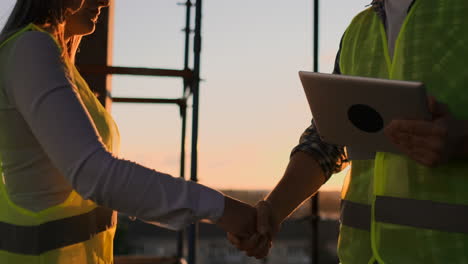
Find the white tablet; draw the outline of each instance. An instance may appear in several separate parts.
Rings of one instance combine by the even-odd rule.
[[[393,119],[406,119],[429,120],[431,116],[428,108],[426,92],[423,83],[417,82],[402,81],[319,73],[300,71],[299,75],[315,122],[319,133],[323,140],[330,143],[347,146],[355,151],[372,153],[379,152],[399,152],[396,148],[384,134],[383,130]]]

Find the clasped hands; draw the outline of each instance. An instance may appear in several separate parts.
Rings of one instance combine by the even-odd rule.
[[[238,249],[245,252],[247,256],[255,257],[259,259],[266,257],[272,245],[273,238],[280,228],[280,222],[275,220],[273,208],[268,201],[261,201],[254,207],[229,197],[225,197],[225,211],[223,216],[217,224],[219,226],[226,231],[228,240]]]

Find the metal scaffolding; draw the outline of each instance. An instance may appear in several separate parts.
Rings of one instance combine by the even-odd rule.
[[[104,36],[108,30],[112,31],[113,23],[108,13],[103,12],[105,18],[101,25],[106,32],[92,36],[83,43],[80,55],[77,60],[81,72],[98,94],[102,104],[106,106],[106,101],[117,103],[172,104],[179,107],[182,126],[180,152],[180,178],[186,178],[185,165],[188,101],[192,99],[191,139],[190,180],[197,182],[197,175],[198,155],[197,151],[198,139],[200,66],[201,44],[202,0],[187,0],[182,4],[186,9],[185,14],[186,18],[184,32],[185,37],[184,54],[184,69],[161,69],[111,66],[108,46],[111,41],[109,35]],[[153,76],[179,78],[183,78],[183,92],[180,98],[173,99],[167,98],[129,98],[115,97],[111,99],[106,77],[112,75]],[[181,263],[196,264],[197,252],[198,224],[193,224],[187,230],[177,233],[177,256],[167,258],[137,257],[120,257],[115,260],[115,264],[139,264],[168,263],[172,264]],[[318,205],[318,192],[312,199],[311,225],[312,229],[311,246],[311,263],[317,264],[319,260],[318,239],[318,224],[320,220]],[[318,72],[319,13],[319,0],[313,0],[313,30],[313,71]],[[192,25],[192,12],[195,6],[195,14],[194,25]],[[193,64],[190,68],[190,55],[193,55]],[[190,49],[193,34],[193,50]],[[96,60],[96,55],[103,57]],[[188,253],[184,257],[184,252]]]
[[[319,228],[318,226],[320,221],[319,206],[319,191],[312,197],[311,206],[312,210],[311,215],[311,227],[312,231],[311,246],[311,264],[319,264],[319,240],[318,242],[319,234],[318,235]],[[313,0],[313,36],[313,71],[318,73],[319,69],[319,0]]]

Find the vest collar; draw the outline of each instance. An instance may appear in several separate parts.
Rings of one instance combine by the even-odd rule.
[[[382,22],[386,28],[386,20],[385,5],[385,1],[383,0],[373,0],[370,4],[370,5],[377,14],[382,21]]]
[[[385,6],[385,2],[389,0],[372,0],[372,2],[367,6],[372,6],[373,9],[377,14],[382,21],[385,27],[386,27],[386,19]],[[407,13],[409,13],[416,0],[413,0],[409,7],[407,11]]]

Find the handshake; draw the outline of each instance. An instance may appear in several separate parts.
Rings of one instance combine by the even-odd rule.
[[[245,252],[247,256],[255,257],[259,259],[266,257],[272,245],[273,238],[280,228],[281,221],[275,217],[274,211],[271,205],[268,201],[260,201],[254,207],[227,196],[225,198],[225,207],[223,215],[216,224],[227,232],[227,239],[238,249]]]

